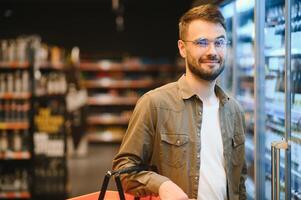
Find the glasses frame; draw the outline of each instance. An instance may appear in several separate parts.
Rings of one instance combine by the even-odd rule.
[[[203,49],[207,49],[209,46],[211,42],[212,44],[213,42],[215,49],[220,50],[222,50],[226,48],[230,43],[231,45],[231,42],[230,41],[223,37],[219,38],[213,40],[210,40],[206,38],[199,38],[195,40],[186,40],[180,39],[184,42],[190,42],[199,47]],[[221,39],[225,40],[225,44],[223,44],[222,46],[218,46],[214,43],[219,40]],[[209,43],[205,46],[203,46],[198,43],[202,40],[205,40]]]

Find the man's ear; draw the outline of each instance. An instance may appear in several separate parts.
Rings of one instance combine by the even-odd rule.
[[[184,58],[186,58],[186,51],[184,42],[182,40],[178,40],[178,47],[180,55]]]

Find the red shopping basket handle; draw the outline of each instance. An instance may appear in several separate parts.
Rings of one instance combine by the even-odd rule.
[[[140,171],[147,170],[151,167],[143,165],[137,165],[139,166],[134,166],[117,170],[113,171],[108,171],[105,176],[103,182],[101,189],[98,200],[104,200],[109,181],[112,176],[114,176],[116,185],[119,195],[120,200],[126,200],[121,182],[120,178],[120,174],[123,174],[136,173]],[[135,200],[140,199],[139,197],[135,197]]]

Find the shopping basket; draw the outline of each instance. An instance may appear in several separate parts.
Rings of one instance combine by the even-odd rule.
[[[124,193],[120,178],[121,173],[122,174],[131,173],[136,173],[140,171],[146,170],[153,169],[152,167],[142,166],[135,166],[131,167],[118,170],[112,171],[108,171],[105,176],[102,185],[101,190],[100,192],[96,192],[89,194],[69,199],[67,200],[120,200],[160,200],[160,198],[158,197],[149,196],[143,197],[136,197],[132,195],[125,193]],[[118,191],[108,191],[107,189],[109,181],[112,176],[114,177],[116,185]]]

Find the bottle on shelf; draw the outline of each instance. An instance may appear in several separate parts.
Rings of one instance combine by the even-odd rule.
[[[6,152],[8,148],[8,141],[7,134],[5,130],[2,130],[0,137],[0,152]]]
[[[14,131],[13,140],[13,147],[14,151],[15,151],[17,152],[22,150],[22,138],[19,131],[17,130]]]

